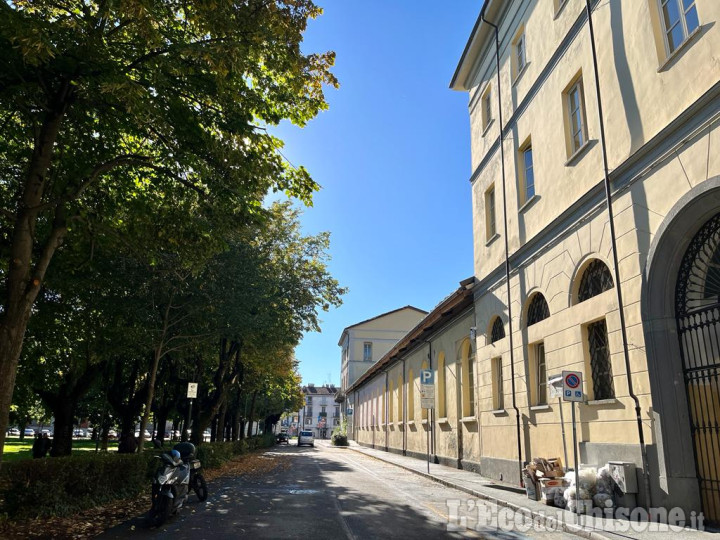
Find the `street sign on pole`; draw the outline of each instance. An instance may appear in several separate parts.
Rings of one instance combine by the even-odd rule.
[[[563,387],[563,400],[571,402],[572,439],[575,476],[575,480],[576,486],[579,486],[579,464],[577,444],[576,411],[576,402],[583,402],[582,379],[582,372],[578,371],[562,371]],[[578,496],[578,503],[576,506],[576,511],[579,516],[581,503]]]
[[[435,399],[434,372],[431,370],[421,370],[420,374],[421,390],[420,388],[421,408],[426,409],[434,409]]]
[[[190,382],[189,384],[188,382],[187,398],[192,399],[198,398],[197,397],[198,383],[194,383]]]
[[[562,375],[563,379],[563,399],[566,401],[581,402],[583,401],[582,378],[583,376],[581,371],[563,371]]]

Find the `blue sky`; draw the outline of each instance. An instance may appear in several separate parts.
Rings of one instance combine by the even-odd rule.
[[[303,48],[305,52],[334,50],[337,55],[334,71],[341,84],[340,90],[327,89],[328,109],[302,130],[287,123],[272,131],[287,143],[282,153],[295,165],[304,165],[322,188],[314,197],[314,207],[305,209],[302,220],[306,234],[331,231],[330,273],[349,289],[341,307],[322,314],[322,333],[308,333],[296,350],[304,383],[340,383],[340,350],[337,344],[344,327],[408,304],[428,311],[455,289],[460,281],[472,275],[472,234],[469,124],[466,93],[452,91],[447,87],[481,7],[482,0],[454,0],[447,2],[408,0],[317,0],[326,13],[309,25]]]

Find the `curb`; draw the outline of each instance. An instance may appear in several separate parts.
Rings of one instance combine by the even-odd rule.
[[[348,446],[349,449],[362,454],[368,457],[382,461],[423,477],[440,484],[466,493],[483,500],[485,500],[522,514],[557,531],[561,530],[574,535],[591,540],[607,540],[611,538],[596,530],[587,530],[582,526],[565,522],[554,517],[545,515],[539,512],[528,509],[506,501],[451,482],[433,475],[399,464],[365,452],[360,449]]]

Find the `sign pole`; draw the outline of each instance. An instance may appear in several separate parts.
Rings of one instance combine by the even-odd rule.
[[[580,521],[580,499],[579,472],[576,419],[576,402],[583,402],[582,380],[583,376],[581,371],[563,371],[562,375],[563,381],[563,400],[571,402],[572,439],[574,462],[574,470],[576,493],[576,511],[578,524]]]
[[[426,436],[427,442],[427,469],[429,475],[430,473],[430,430],[428,429],[426,430],[427,438]]]
[[[430,474],[430,448],[431,434],[433,422],[432,421],[435,403],[435,396],[434,375],[433,371],[429,369],[425,369],[420,371],[421,403],[421,408],[428,411],[428,417],[426,426],[427,440],[427,466],[428,474]]]
[[[574,469],[576,493],[576,512],[579,521],[580,509],[580,497],[579,472],[577,442],[576,427],[576,408],[575,401],[571,401],[572,413],[572,435],[573,443],[574,465]]]
[[[560,414],[561,426],[562,439],[563,445],[564,458],[566,466],[569,464],[566,443],[566,436],[564,423],[564,419],[562,398],[559,395],[558,400]]]
[[[192,424],[192,412],[193,400],[197,397],[198,383],[189,382],[188,384],[187,397],[189,401],[188,419],[186,425],[186,430],[188,434],[188,439],[190,436]],[[222,429],[224,430],[224,426]]]

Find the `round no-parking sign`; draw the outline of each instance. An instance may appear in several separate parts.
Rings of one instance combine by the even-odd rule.
[[[576,401],[580,402],[583,401],[582,382],[582,372],[576,371],[563,371],[563,399],[566,401]]]

